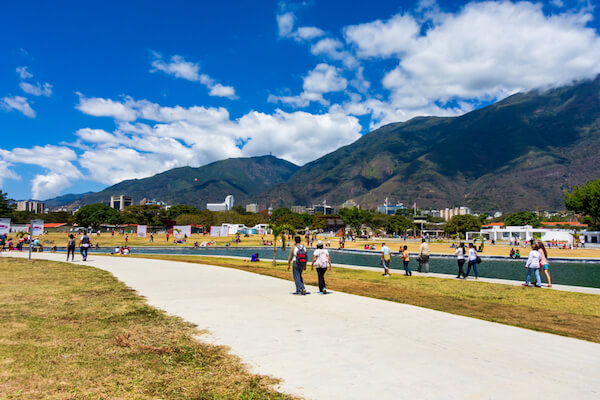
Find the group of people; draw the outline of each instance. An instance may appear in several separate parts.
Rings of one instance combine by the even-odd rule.
[[[418,266],[417,271],[422,272],[429,273],[429,267],[430,249],[427,240],[423,238],[419,249],[419,253],[417,258]],[[383,275],[385,278],[390,276],[389,272],[391,261],[391,257],[392,253],[390,248],[384,243],[382,243],[381,254],[381,264],[384,270]],[[408,250],[408,246],[406,245],[400,247],[399,252],[401,255],[406,276],[412,276],[412,272],[409,267],[410,257]]]
[[[297,235],[294,239],[295,244],[290,250],[288,258],[288,271],[292,268],[296,290],[295,294],[302,295],[307,294],[302,275],[307,268],[308,262],[308,253],[306,247],[301,244],[301,237]],[[328,250],[324,249],[324,243],[319,239],[316,244],[316,249],[313,254],[311,265],[311,271],[317,269],[319,292],[321,294],[326,294],[327,292],[325,281],[325,274],[327,270],[331,271],[332,267]]]
[[[91,238],[87,235],[87,231],[83,231],[83,234],[79,242],[81,256],[83,261],[87,261],[88,251],[92,246]],[[68,238],[67,245],[67,261],[69,261],[69,256],[71,256],[71,261],[74,261],[74,256],[77,243],[76,242],[75,236],[71,233]]]
[[[516,250],[513,248],[511,248],[510,255],[509,253],[510,258],[515,259],[520,259],[521,257],[520,252],[518,248]]]
[[[536,282],[533,284],[537,287],[542,287],[542,282],[540,272],[541,268],[544,272],[548,282],[547,287],[552,287],[549,269],[548,254],[543,242],[540,241],[533,244],[526,263],[525,267],[527,271],[525,283],[521,284],[524,286],[530,286],[531,278],[531,274],[535,275]]]
[[[481,259],[478,255],[477,251],[473,243],[468,243],[468,249],[465,248],[465,245],[462,241],[458,246],[455,252],[455,256],[457,257],[458,271],[456,278],[461,279],[466,279],[470,274],[472,268],[475,275],[475,279],[478,279],[478,273],[477,264],[481,263]],[[464,264],[467,263],[467,269],[466,274],[463,270]]]
[[[127,246],[120,246],[122,247],[117,246],[113,251],[111,254],[116,255],[124,255],[126,256],[131,254],[130,248]]]

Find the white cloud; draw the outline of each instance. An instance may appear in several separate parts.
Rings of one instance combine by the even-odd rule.
[[[294,27],[296,18],[293,12],[284,12],[286,13],[276,15],[279,36],[285,38],[291,38],[299,42],[308,41],[325,35],[324,31],[316,27],[308,26],[299,27],[295,30]]]
[[[63,146],[45,145],[47,146],[35,146],[32,148],[16,148],[9,151],[5,150],[0,151],[3,160],[12,164],[20,163],[40,166],[47,171],[43,174],[39,174],[34,177],[31,182],[32,186],[32,197],[36,199],[44,199],[55,196],[63,190],[71,185],[74,180],[81,178],[82,173],[71,163],[77,159],[76,153],[72,150]]]
[[[76,133],[85,151],[79,158],[80,165],[87,170],[93,179],[110,185],[126,179],[146,177],[179,166],[201,166],[213,161],[231,157],[256,156],[270,153],[297,163],[303,164],[357,139],[360,135],[360,126],[357,119],[346,115],[338,111],[316,115],[302,112],[286,113],[278,109],[273,115],[252,111],[237,120],[232,120],[224,108],[189,107],[164,107],[146,100],[135,100],[127,96],[122,102],[110,101],[122,105],[135,114],[137,118],[156,122],[151,124],[136,121],[118,122],[118,128],[113,132],[88,128],[80,129]],[[295,147],[294,143],[303,143]]]
[[[133,121],[138,118],[136,112],[126,105],[119,102],[116,102],[110,99],[96,98],[88,98],[78,92],[79,100],[79,104],[77,104],[76,109],[88,115],[96,116],[111,117],[121,121]]]
[[[12,164],[2,159],[3,153],[8,151],[0,149],[0,188],[1,188],[5,179],[20,179],[19,175],[14,172],[11,168]]]
[[[289,104],[298,107],[303,107],[307,106],[312,102],[318,102],[324,105],[329,105],[329,101],[325,100],[322,94],[327,93],[341,91],[347,87],[347,80],[341,76],[342,71],[338,68],[324,63],[320,63],[303,79],[303,87],[304,91],[300,94],[296,96],[278,96],[270,95],[268,101],[273,102],[280,102]]]
[[[24,115],[30,118],[36,118],[36,113],[31,107],[26,98],[19,96],[14,96],[12,97],[4,97],[0,99],[0,108],[3,108],[8,111],[12,110],[16,110],[20,111]]]
[[[21,79],[25,79],[33,77],[33,73],[32,75],[27,69],[29,67],[24,66],[22,67],[18,67],[17,66],[16,71],[19,75]]]
[[[40,83],[32,84],[25,82],[20,82],[20,86],[23,91],[29,94],[36,96],[44,96],[49,97],[52,93],[52,85],[48,83],[44,83],[43,87]]]
[[[421,27],[412,16],[398,15],[386,22],[379,21],[347,28],[345,32],[347,40],[355,46],[360,57],[398,57],[398,66],[385,74],[382,83],[391,93],[391,101],[393,105],[409,108],[430,106],[435,102],[445,102],[452,99],[491,100],[504,97],[514,92],[547,86],[567,84],[574,80],[592,77],[600,72],[600,39],[593,29],[585,27],[592,15],[584,13],[565,13],[545,16],[541,4],[501,2],[468,3],[459,13],[438,15],[437,22],[422,36],[416,34]]]
[[[325,38],[320,40],[311,46],[311,54],[318,56],[325,56],[332,60],[340,61],[348,68],[353,68],[359,65],[354,56],[348,51],[344,50],[344,46],[342,42],[336,39],[330,38]]]
[[[178,78],[185,79],[190,81],[199,82],[208,88],[210,96],[225,97],[231,99],[236,99],[235,90],[232,86],[225,86],[217,82],[206,74],[200,74],[200,68],[198,64],[187,61],[180,55],[175,55],[171,57],[170,61],[165,62],[160,54],[154,52],[151,72],[161,71]]]

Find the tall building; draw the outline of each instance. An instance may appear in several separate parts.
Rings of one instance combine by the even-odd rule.
[[[234,205],[234,199],[233,195],[227,195],[223,203],[207,203],[206,208],[211,211],[227,211],[232,209]]]
[[[355,201],[350,199],[351,200],[346,200],[341,206],[341,208],[349,208],[351,209],[355,207],[360,208],[360,207]]]
[[[258,204],[254,203],[251,203],[246,205],[246,212],[254,213],[258,213],[259,209],[259,208]]]
[[[446,220],[447,221],[449,221],[453,216],[458,215],[468,215],[472,214],[470,208],[466,207],[455,207],[453,208],[444,208],[446,209],[440,211],[440,216]]]
[[[304,206],[300,206],[296,205],[291,207],[291,211],[294,213],[302,214],[307,213],[307,207]]]
[[[35,201],[18,201],[16,210],[19,211],[25,211],[32,212],[37,214],[40,213],[44,213],[45,207],[44,203]]]
[[[115,209],[119,211],[122,211],[126,207],[133,205],[133,197],[129,196],[121,195],[113,195],[110,199],[110,206]]]

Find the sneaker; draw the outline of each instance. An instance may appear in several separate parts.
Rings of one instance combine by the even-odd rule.
[[[528,287],[529,285],[524,283],[520,285],[523,286]]]
[[[325,289],[323,289],[322,294],[327,294],[327,290]]]
[[[306,295],[306,291],[304,288],[301,292],[301,295]]]

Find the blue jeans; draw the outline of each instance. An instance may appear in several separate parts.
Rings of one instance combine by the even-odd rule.
[[[536,286],[541,286],[541,280],[539,268],[528,268],[527,271],[526,281],[525,284],[528,285],[530,284],[531,275],[532,271],[534,272],[536,279]]]
[[[299,263],[295,262],[293,262],[293,266],[292,268],[293,272],[293,276],[296,288],[296,293],[298,294],[302,292],[305,288],[302,277],[302,273],[304,269],[304,265],[300,265]]]
[[[411,274],[411,272],[408,266],[409,265],[409,261],[403,261],[404,269],[406,274],[409,275]]]
[[[88,251],[88,247],[83,247],[83,245],[80,249],[81,254],[84,260],[87,258]]]
[[[465,275],[464,274],[465,278],[469,276],[471,268],[473,268],[475,275],[476,278],[478,278],[478,275],[477,264],[475,260],[468,262],[468,266],[466,274]]]

